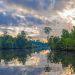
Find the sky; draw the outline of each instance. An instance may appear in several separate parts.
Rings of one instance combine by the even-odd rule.
[[[6,2],[11,5],[10,3],[17,4],[21,6],[30,8],[35,9],[39,9],[40,10],[39,6],[40,7],[43,9],[48,9],[50,7],[48,6],[53,6],[54,8],[54,9],[58,10],[62,10],[63,9],[67,6],[69,5],[69,7],[73,7],[74,5],[75,0],[74,2],[74,0],[1,0],[5,2]]]
[[[57,13],[58,11],[62,12],[65,8],[66,10],[69,9],[75,8],[75,1],[73,0],[0,0],[0,7],[3,7],[3,10],[5,8],[9,9],[7,8],[11,8],[8,10],[15,9],[13,8],[20,10],[22,9],[20,8],[24,9],[21,11],[23,11],[27,10],[28,12],[34,14],[32,13],[41,14],[45,16],[51,16],[53,13],[53,15]],[[30,10],[32,11],[34,12],[30,12]]]
[[[54,11],[52,13],[54,13],[56,11],[62,11],[63,9],[67,9],[74,8],[75,6],[75,1],[73,0],[0,0],[0,7],[4,7],[4,9],[7,4],[8,6],[9,7],[14,8],[14,6],[17,8],[21,8],[19,7],[23,8],[21,7],[25,8],[37,11],[38,12],[39,11],[43,11],[43,13],[46,12],[51,13],[51,11],[50,10]]]
[[[10,19],[12,19],[13,21],[12,21],[13,23],[19,23],[20,20],[22,23],[25,22],[27,24],[27,21],[29,21],[30,20],[30,23],[32,23],[32,24],[37,24],[38,23],[40,25],[40,23],[45,25],[47,21],[49,25],[53,25],[51,26],[53,29],[57,29],[58,33],[59,31],[58,30],[62,30],[63,28],[65,28],[69,30],[71,28],[71,26],[75,26],[75,0],[0,0],[0,16],[1,16],[1,19],[0,19],[0,24],[2,24],[2,23],[8,23],[9,21],[7,20],[5,18],[9,19],[9,17],[10,17]],[[15,20],[17,18],[18,20],[17,22]],[[36,23],[34,23],[32,21],[35,21]],[[2,20],[2,18],[6,20]],[[11,14],[11,17],[10,17]],[[37,21],[36,18],[37,18]],[[16,16],[16,18],[15,17]],[[29,19],[27,20],[27,19]],[[63,19],[61,20],[61,19]],[[11,22],[11,20],[10,21]],[[44,21],[42,22],[42,21]],[[18,17],[18,18],[17,17]],[[26,18],[25,17],[26,17]],[[55,34],[55,33],[54,34]]]

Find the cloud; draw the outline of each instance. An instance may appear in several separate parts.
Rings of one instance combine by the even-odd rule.
[[[3,2],[5,1],[0,1],[0,8],[6,9],[7,7],[7,5]]]
[[[36,10],[41,9],[47,9],[51,3],[51,2],[55,0],[3,0],[6,1],[9,3],[13,3],[21,5],[25,7],[31,8]]]
[[[41,9],[41,8],[46,10],[47,9],[52,6],[54,6],[54,9],[59,10],[60,10],[66,7],[66,5],[73,6],[75,1],[73,0],[3,0],[6,1],[9,3],[13,3],[21,5],[25,7],[31,8],[34,9]]]

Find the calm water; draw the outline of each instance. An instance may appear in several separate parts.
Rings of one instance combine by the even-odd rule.
[[[22,65],[22,64],[17,61],[19,60],[14,60],[15,63],[14,66],[10,66],[14,63],[10,64],[12,63],[7,64],[6,65],[2,59],[2,61],[0,67],[0,75],[46,75],[45,72],[44,67],[46,66],[43,64],[44,65],[39,67],[38,64],[36,67],[36,65],[29,67],[31,66]],[[53,60],[60,61],[61,60],[64,65],[67,65],[72,64],[74,68],[75,66],[75,53],[73,52],[65,52],[61,51],[63,52],[54,52],[55,56]],[[62,75],[60,74],[64,72],[64,71],[63,67],[61,63],[59,64],[53,63],[49,63],[49,64],[51,68],[51,72],[50,70],[49,75]],[[7,51],[6,50],[4,54],[3,52],[3,55],[0,55],[1,59],[4,55],[5,56],[5,54],[9,55],[6,57],[6,59],[10,58],[8,56],[12,56],[16,53],[12,50],[9,51],[9,52]],[[41,55],[38,54],[35,56],[39,57],[37,56],[43,57],[45,56]],[[18,54],[19,53],[24,55],[24,53],[22,52],[15,52]],[[42,64],[41,61],[40,63]],[[10,52],[11,51],[11,54]]]

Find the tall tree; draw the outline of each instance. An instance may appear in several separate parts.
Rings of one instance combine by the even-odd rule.
[[[45,34],[47,34],[47,41],[49,39],[49,35],[52,29],[49,27],[45,27],[44,30]]]
[[[70,32],[69,34],[68,30],[63,29],[62,32],[62,33],[61,37],[64,38],[69,38],[70,36]]]

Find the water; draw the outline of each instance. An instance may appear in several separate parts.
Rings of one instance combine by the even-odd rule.
[[[0,67],[0,75],[41,75],[42,73],[45,74],[44,67],[37,67],[39,66],[35,67],[36,66],[32,67],[24,67],[20,66],[18,67]],[[51,72],[48,73],[54,73],[59,72],[59,71],[53,68],[51,71]]]
[[[45,68],[44,70],[46,64],[48,64],[47,62],[47,58],[45,54],[44,56],[44,52],[39,52],[41,53],[36,53],[31,55],[31,57],[28,57],[27,62],[29,62],[31,61],[31,66],[30,63],[29,64],[25,64],[23,65],[20,61],[19,63],[18,59],[14,59],[11,61],[7,63],[9,64],[5,64],[4,60],[1,60],[0,67],[0,75],[75,75],[73,73],[73,69],[71,65],[70,65],[67,67],[63,68],[61,61],[60,63],[53,63],[49,62],[49,64],[50,68],[51,68],[50,72],[45,72]],[[39,61],[36,61],[35,58],[38,59],[39,57]],[[35,63],[32,64],[33,61]]]
[[[51,68],[50,72],[46,72],[44,71],[44,67],[37,67],[39,66],[35,67],[37,66],[32,67],[28,66],[21,66],[11,67],[7,67],[3,66],[5,67],[0,67],[0,75],[75,75],[71,73],[73,72],[72,68],[68,67],[67,66],[64,70],[61,65],[62,64],[57,64],[51,63]]]

